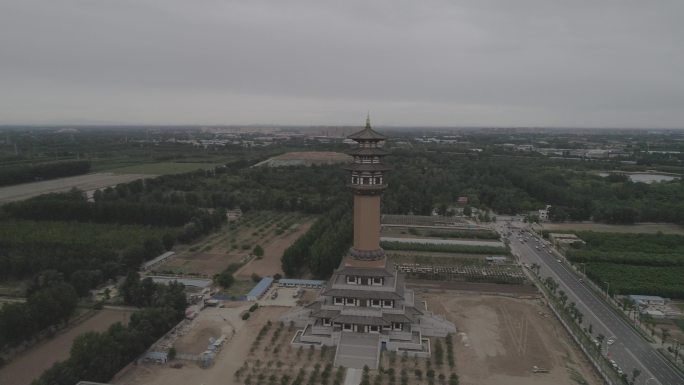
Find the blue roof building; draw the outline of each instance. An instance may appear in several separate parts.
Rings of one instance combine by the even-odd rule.
[[[247,295],[247,301],[255,301],[261,298],[271,286],[273,282],[273,277],[264,277]]]

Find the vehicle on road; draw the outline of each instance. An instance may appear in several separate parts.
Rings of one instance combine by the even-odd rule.
[[[607,342],[608,345],[612,345],[615,341],[615,338],[612,337],[608,339]]]
[[[559,263],[562,263],[561,259],[557,259],[558,264]]]

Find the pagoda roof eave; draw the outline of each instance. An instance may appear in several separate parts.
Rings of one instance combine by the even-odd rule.
[[[369,127],[365,128],[346,137],[349,139],[356,140],[376,140],[378,141],[387,139],[387,137],[377,132]]]

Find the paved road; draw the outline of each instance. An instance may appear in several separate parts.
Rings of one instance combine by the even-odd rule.
[[[542,277],[552,276],[560,284],[559,288],[565,291],[569,296],[568,304],[571,300],[576,303],[578,309],[584,314],[583,325],[587,327],[592,323],[593,335],[604,334],[607,339],[614,337],[616,342],[609,346],[604,342],[604,352],[614,359],[622,370],[631,378],[634,367],[642,371],[635,384],[645,384],[648,379],[654,378],[662,385],[684,385],[684,376],[656,352],[654,347],[627,324],[627,322],[589,288],[585,286],[564,262],[558,263],[558,257],[540,247],[535,237],[526,235],[527,240],[521,243],[514,232],[510,238],[510,245],[514,253],[520,256],[521,261],[528,263],[536,263],[541,266],[540,273]],[[649,384],[656,384],[655,380],[651,379]]]

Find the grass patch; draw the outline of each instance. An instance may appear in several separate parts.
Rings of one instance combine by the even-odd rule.
[[[240,280],[236,279],[230,288],[222,290],[221,293],[225,295],[236,297],[243,296],[247,294],[255,285],[250,279],[244,280]]]

